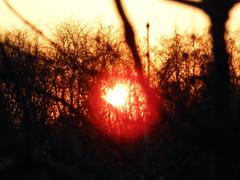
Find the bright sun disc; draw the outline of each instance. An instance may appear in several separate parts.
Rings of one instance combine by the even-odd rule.
[[[128,91],[128,87],[126,85],[122,84],[118,83],[120,84],[116,84],[113,88],[107,90],[105,95],[104,98],[108,103],[115,107],[120,107],[126,104],[129,93]]]

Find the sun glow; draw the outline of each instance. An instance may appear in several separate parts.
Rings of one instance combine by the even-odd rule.
[[[107,102],[113,106],[116,107],[121,107],[125,105],[127,101],[127,99],[129,95],[129,90],[127,86],[123,84],[119,84],[121,83],[117,84],[112,88],[107,90],[104,96],[103,97],[105,100]]]
[[[99,75],[97,80],[95,85],[94,83],[88,94],[89,98],[89,103],[90,121],[105,134],[119,142],[129,143],[134,142],[144,137],[144,133],[146,129],[150,130],[157,119],[158,115],[158,104],[154,101],[158,98],[153,98],[153,92],[149,90],[145,91],[144,90],[139,79],[136,78],[135,74],[130,74],[119,75],[107,74]],[[149,100],[151,96],[151,100]]]

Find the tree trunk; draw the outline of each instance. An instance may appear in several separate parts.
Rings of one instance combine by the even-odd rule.
[[[219,180],[234,180],[234,172],[232,171],[231,142],[231,137],[230,137],[232,126],[232,121],[230,118],[229,110],[230,90],[230,86],[229,63],[229,56],[227,52],[225,38],[224,38],[226,30],[225,25],[228,18],[228,14],[230,9],[226,8],[215,8],[209,13],[212,25],[211,31],[213,40],[213,46],[214,64],[213,68],[210,72],[210,77],[212,81],[211,87],[209,87],[210,92],[213,97],[214,103],[214,109],[213,116],[209,118],[214,127],[211,127],[210,131],[210,150],[213,154],[213,158],[215,159],[216,167],[215,165],[214,179]]]

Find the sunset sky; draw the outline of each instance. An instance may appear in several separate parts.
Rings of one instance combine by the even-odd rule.
[[[71,18],[79,20],[84,23],[89,23],[94,26],[95,25],[101,23],[105,25],[113,25],[120,26],[120,21],[113,3],[113,0],[9,0],[16,10],[46,33],[55,26],[54,25],[68,18]],[[134,26],[139,38],[146,36],[146,22],[150,23],[151,42],[153,43],[162,35],[171,35],[176,29],[181,32],[202,31],[207,28],[209,24],[208,17],[201,11],[197,9],[163,0],[123,0],[126,9],[129,17]],[[20,27],[23,25],[7,8],[1,0],[0,3],[0,25],[1,29],[10,29],[13,27]],[[231,14],[231,27],[235,28],[240,25],[237,21],[237,17],[240,17],[240,5],[237,5]]]

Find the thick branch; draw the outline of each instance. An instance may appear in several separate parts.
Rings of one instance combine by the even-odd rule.
[[[135,41],[135,35],[132,27],[126,16],[126,13],[124,11],[123,6],[121,2],[121,0],[115,0],[115,3],[119,14],[123,22],[125,31],[125,38],[128,45],[131,50],[135,63],[136,68],[142,73],[142,63],[141,58],[137,50],[137,47]]]
[[[191,1],[185,0],[168,0],[171,2],[175,2],[190,6],[204,10],[205,10],[204,7],[203,3]]]

